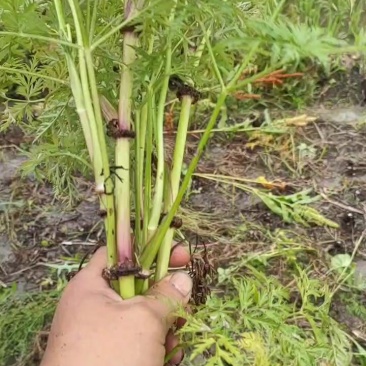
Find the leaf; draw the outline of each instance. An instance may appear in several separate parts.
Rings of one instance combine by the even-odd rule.
[[[257,190],[254,191],[254,192],[265,204],[270,210],[279,215],[282,216],[282,211],[280,207],[278,205],[276,201],[272,199],[269,195],[264,193]]]
[[[202,354],[206,351],[210,349],[210,347],[216,343],[216,341],[215,339],[210,337],[211,338],[204,339],[200,339],[194,347],[194,349],[190,357],[190,360],[193,360],[198,356]]]
[[[333,256],[331,260],[331,267],[334,269],[338,269],[350,267],[352,263],[352,257],[348,254],[338,254],[334,256]]]

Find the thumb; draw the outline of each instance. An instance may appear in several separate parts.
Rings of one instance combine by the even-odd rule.
[[[107,281],[103,279],[102,274],[103,269],[105,269],[107,265],[107,252],[106,247],[102,246],[93,255],[89,262],[72,280],[73,282],[77,281],[83,283],[83,287],[88,288],[90,287],[95,288],[109,288]]]
[[[152,308],[159,318],[164,319],[166,324],[166,331],[172,326],[176,319],[176,315],[175,313],[181,306],[185,305],[189,302],[191,295],[193,283],[191,277],[185,272],[180,271],[166,277],[152,286],[146,293],[145,295],[148,301],[149,306]]]

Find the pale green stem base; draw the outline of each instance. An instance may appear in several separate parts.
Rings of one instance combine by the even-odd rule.
[[[182,104],[181,111],[175,145],[173,161],[173,165],[170,178],[170,187],[167,186],[166,207],[169,211],[176,198],[179,190],[182,167],[184,157],[187,133],[189,124],[190,115],[190,111],[192,103],[192,96],[184,96],[182,99]],[[175,230],[171,228],[169,228],[162,243],[161,243],[158,254],[157,262],[157,266],[155,274],[155,280],[158,281],[164,277],[168,272],[170,253]]]
[[[133,298],[135,295],[135,280],[134,276],[127,276],[119,279],[120,296],[125,300],[128,299]]]
[[[116,215],[117,245],[117,250],[118,264],[122,264],[133,259],[132,255],[131,229],[130,226],[130,176],[129,172],[130,146],[128,139],[118,139],[116,145],[115,163],[117,167],[121,167],[115,172],[120,177],[115,179],[115,199]],[[126,296],[121,294],[126,293],[128,296],[134,292],[134,281],[126,280],[130,277],[120,279],[120,293],[123,299]],[[121,287],[123,283],[123,288]]]

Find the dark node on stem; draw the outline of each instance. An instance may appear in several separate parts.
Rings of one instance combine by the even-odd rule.
[[[178,89],[176,94],[177,98],[181,101],[184,96],[190,96],[192,99],[192,104],[195,104],[201,98],[201,94],[199,91],[192,87],[188,85],[184,85]]]
[[[178,217],[174,217],[170,225],[171,229],[172,228],[178,229],[181,228],[183,224],[183,220],[182,219]]]
[[[172,91],[176,91],[176,95],[179,100],[181,100],[183,96],[191,96],[192,98],[192,104],[195,104],[201,97],[201,93],[197,90],[191,86],[185,83],[180,77],[176,75],[172,75],[169,80],[169,89]]]
[[[181,228],[183,224],[183,220],[180,218],[176,216],[174,216],[170,224],[170,228],[174,228],[177,229]],[[166,215],[166,214],[162,213],[160,217],[159,224],[160,224]]]
[[[180,77],[176,75],[172,75],[169,79],[169,89],[172,91],[177,91],[177,90],[185,85],[183,81]]]
[[[121,138],[131,138],[131,139],[135,138],[136,134],[134,131],[121,129],[119,127],[119,123],[118,119],[111,119],[107,125],[107,135],[116,139]]]
[[[98,211],[100,212],[98,214],[102,219],[103,217],[103,219],[107,217],[107,211],[102,209]]]
[[[191,252],[191,260],[187,266],[188,272],[193,280],[193,284],[191,300],[197,306],[206,304],[207,299],[211,292],[209,286],[212,279],[216,272],[215,267],[209,262],[208,255],[206,246],[204,243],[204,253],[200,256],[194,255],[197,248],[198,242],[196,242],[196,247],[193,254]],[[190,247],[190,253],[191,251],[191,245]]]
[[[136,24],[132,24],[126,25],[127,26],[121,28],[120,31],[122,34],[127,33],[135,33],[138,37],[141,33],[141,23],[134,23]]]
[[[117,280],[121,277],[129,276],[133,276],[139,279],[146,279],[150,277],[151,273],[143,270],[141,266],[138,266],[133,263],[133,261],[127,261],[117,265],[110,268],[105,268],[102,273],[102,277],[106,280],[110,281],[113,280]]]

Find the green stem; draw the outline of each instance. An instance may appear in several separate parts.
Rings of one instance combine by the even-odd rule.
[[[79,45],[79,62],[81,81],[87,114],[89,120],[92,139],[94,147],[94,173],[96,184],[96,191],[100,197],[100,203],[101,209],[107,213],[105,220],[105,225],[107,240],[107,257],[108,265],[112,266],[116,264],[117,255],[115,244],[115,218],[113,197],[104,193],[112,188],[112,182],[105,179],[110,175],[107,149],[105,139],[102,116],[101,112],[93,63],[87,35],[85,30],[82,26],[83,22],[81,10],[77,1],[69,0],[69,4],[72,12],[76,29],[77,41]]]
[[[165,192],[166,192],[165,197],[164,212],[168,212],[176,199],[179,189],[186,142],[189,124],[190,114],[192,103],[192,97],[188,95],[182,97],[181,111],[175,143],[173,161],[173,165]],[[157,261],[157,267],[155,273],[155,280],[158,281],[164,277],[168,272],[170,253],[175,231],[175,228],[169,228],[159,249]],[[195,59],[194,66],[198,68],[206,43],[206,39],[211,35],[211,30],[209,29],[206,35],[202,40],[194,55]]]
[[[146,154],[144,174],[144,204],[143,231],[142,248],[147,244],[148,232],[148,223],[150,218],[151,192],[151,174],[153,143],[153,128],[155,112],[154,108],[155,104],[155,98],[153,93],[151,89],[148,89],[147,96],[147,115],[146,138]]]
[[[115,152],[115,163],[118,170],[119,179],[115,179],[115,195],[116,217],[117,240],[118,262],[121,265],[134,262],[134,258],[131,238],[130,215],[130,144],[129,139],[125,137],[117,138]],[[131,128],[131,102],[133,87],[133,78],[131,70],[131,66],[135,60],[136,56],[135,48],[138,43],[138,38],[134,31],[126,30],[123,34],[123,67],[120,88],[120,94],[118,119],[119,123],[119,130],[127,133]],[[120,285],[120,295],[125,299],[135,296],[134,276],[122,276],[119,281]],[[132,0],[125,1],[124,12],[126,21],[137,14],[143,5],[143,1],[136,2]]]
[[[164,77],[160,94],[155,130],[155,136],[157,151],[157,160],[158,158],[153,201],[152,206],[152,210],[148,226],[148,236],[147,240],[149,241],[154,234],[159,224],[162,210],[164,190],[164,133],[163,129],[164,125],[164,116],[165,106],[168,90],[169,80],[171,72],[171,60],[172,56],[171,37],[169,34],[167,41],[167,47],[165,59],[166,60],[165,65]],[[173,21],[174,17],[176,1],[170,15],[169,22]]]
[[[134,177],[135,209],[135,227],[134,234],[135,244],[135,248],[141,249],[142,235],[141,227],[142,209],[142,197],[143,193],[142,178],[143,159],[143,155],[141,155],[141,149],[142,137],[141,139],[142,122],[144,106],[141,110],[135,113],[135,130],[136,134],[135,141],[135,173]]]
[[[91,86],[92,97],[93,101],[99,145],[102,157],[102,171],[100,174],[104,180],[104,188],[107,192],[111,192],[113,189],[113,184],[111,180],[107,179],[110,175],[110,171],[107,147],[106,143],[100,104],[93,64],[91,54],[89,49],[85,49],[85,57],[87,64],[88,74]],[[117,262],[116,233],[116,222],[114,201],[112,195],[103,193],[101,196],[101,201],[102,207],[106,212],[105,224],[107,245],[107,252],[108,266],[114,266]]]
[[[93,64],[91,55],[88,51],[88,43],[83,26],[81,11],[77,4],[70,0],[69,4],[71,8],[77,35],[78,50],[79,56],[80,77],[69,53],[65,52],[70,78],[71,88],[74,98],[78,114],[80,119],[90,158],[93,164],[94,173],[97,190],[100,196],[100,208],[107,213],[105,221],[105,226],[107,235],[108,263],[110,266],[116,264],[115,231],[114,206],[113,197],[109,198],[104,195],[104,181],[101,172],[109,173],[109,166],[106,146],[104,138],[104,134],[95,78]],[[62,36],[71,41],[71,35],[67,27],[64,19],[62,6],[60,0],[55,0],[56,10]],[[112,285],[115,289],[117,284],[113,281]],[[92,96],[89,93],[91,88]]]
[[[191,177],[203,153],[208,140],[210,138],[211,132],[215,124],[227,97],[228,93],[227,88],[223,88],[219,96],[214,110],[212,114],[198,146],[196,155],[193,158],[188,168],[176,198],[170,210],[159,227],[156,233],[152,239],[149,245],[143,252],[140,258],[140,263],[144,269],[149,269],[151,266],[159,250],[160,244],[164,238],[184,196],[186,190],[190,182]],[[234,77],[228,85],[229,87],[233,87],[250,60],[252,54],[255,50],[253,49],[248,56],[237,72]],[[137,291],[141,290],[143,283],[139,281]],[[255,49],[259,46],[257,45]]]
[[[158,229],[148,246],[144,250],[140,258],[140,263],[144,269],[149,269],[151,266],[158,252],[160,244],[163,240],[172,220],[175,215],[184,196],[186,190],[190,182],[191,177],[203,153],[208,140],[211,134],[211,131],[215,124],[220,113],[221,109],[225,102],[227,95],[226,90],[223,90],[219,96],[214,110],[211,116],[206,129],[199,143],[196,154],[189,165],[188,170],[184,178],[176,198],[169,212]],[[141,290],[143,283],[139,281],[137,291]]]
[[[179,188],[181,176],[187,134],[190,115],[190,110],[192,103],[192,96],[184,96],[182,99],[182,104],[176,139],[174,150],[173,165],[170,177],[170,185],[167,189],[168,194],[166,198],[167,202],[166,207],[170,209],[177,196]],[[166,275],[168,270],[171,246],[174,235],[174,228],[169,228],[159,249],[156,272],[155,273],[155,280],[158,281]]]

